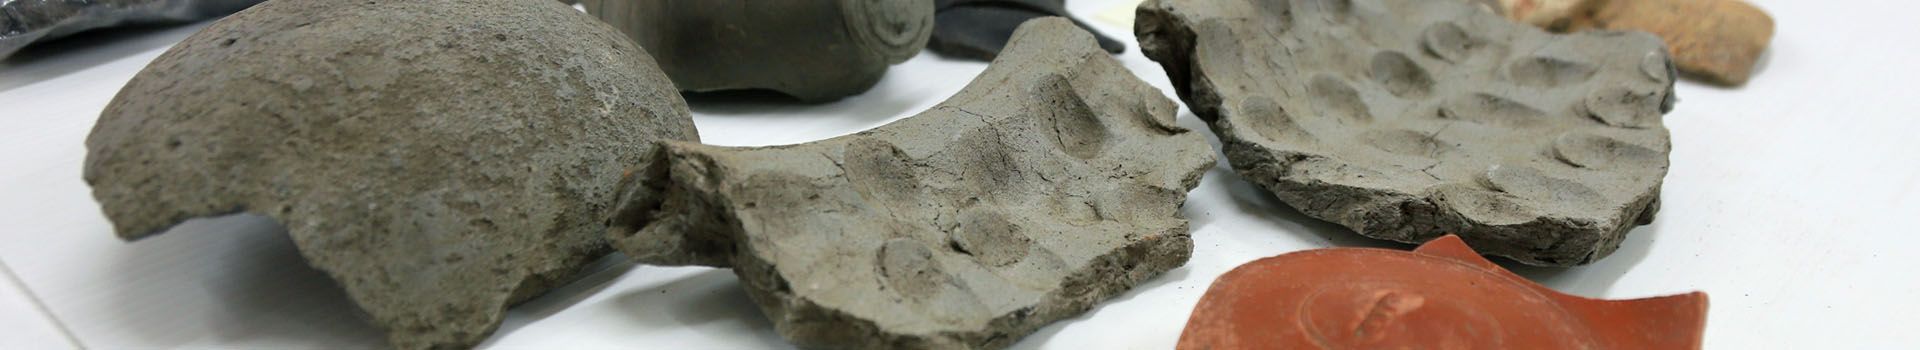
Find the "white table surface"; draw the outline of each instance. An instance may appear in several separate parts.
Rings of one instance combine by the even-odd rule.
[[[1777,20],[1779,30],[1766,63],[1750,85],[1733,90],[1682,82],[1678,107],[1666,117],[1674,149],[1656,222],[1635,229],[1617,253],[1590,266],[1561,269],[1518,267],[1522,274],[1559,290],[1592,297],[1631,298],[1703,290],[1710,294],[1707,348],[1912,348],[1920,338],[1920,172],[1920,71],[1913,67],[1920,59],[1920,25],[1911,18],[1920,5],[1898,0],[1813,1],[1758,0]],[[0,64],[0,240],[0,348],[342,348],[383,346],[383,336],[364,321],[332,280],[306,266],[277,225],[256,216],[191,221],[160,236],[133,243],[118,241],[80,176],[85,138],[99,112],[125,82],[168,47],[206,23],[94,35],[29,50]],[[726,270],[633,266],[615,255],[579,281],[512,309],[504,325],[485,346],[495,348],[787,348]],[[1303,217],[1228,170],[1224,160],[1193,190],[1185,207],[1196,246],[1192,261],[1080,316],[1057,322],[1018,342],[1014,348],[1166,349],[1175,342],[1192,307],[1215,276],[1252,259],[1328,246],[1394,246],[1361,238],[1337,226]],[[724,145],[768,145],[805,142],[851,133],[914,114],[956,92],[986,65],[923,54],[893,70],[867,94],[820,106],[710,97],[694,100],[695,120],[705,142]],[[1070,8],[1131,46],[1121,59],[1135,74],[1172,95],[1163,70],[1139,54],[1126,26],[1098,18],[1127,0],[1075,0]],[[1200,131],[1206,128],[1183,107],[1180,124]]]

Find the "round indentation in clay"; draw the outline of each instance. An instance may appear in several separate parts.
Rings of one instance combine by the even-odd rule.
[[[1011,145],[1003,139],[1003,133],[998,127],[986,126],[962,132],[959,142],[949,146],[949,150],[957,157],[963,158],[963,164],[970,164],[960,170],[966,189],[991,196],[1016,195],[1022,193],[1020,188],[1026,181],[1018,163],[1010,152]]]
[[[1434,83],[1428,71],[1417,64],[1404,54],[1396,51],[1382,51],[1375,54],[1370,65],[1370,73],[1372,79],[1386,88],[1394,96],[1411,99],[1421,99],[1428,95]]]
[[[1466,61],[1475,51],[1484,46],[1484,43],[1466,33],[1458,24],[1451,22],[1440,22],[1428,26],[1422,34],[1422,46],[1429,53],[1445,61],[1456,63]]]
[[[1085,99],[1076,96],[1072,83],[1062,76],[1055,74],[1039,80],[1030,93],[1036,98],[1047,100],[1051,103],[1034,104],[1028,111],[1029,115],[1042,116],[1050,121],[1056,144],[1066,153],[1079,159],[1091,159],[1097,157],[1107,145],[1108,140],[1112,137],[1111,133],[1089,106],[1084,103]]]
[[[1553,149],[1555,158],[1565,163],[1582,168],[1597,169],[1651,169],[1656,168],[1665,161],[1665,155],[1652,149],[1613,138],[1585,133],[1565,133],[1556,138]]]
[[[1647,119],[1656,118],[1661,114],[1661,101],[1656,93],[1639,93],[1623,87],[1613,87],[1595,90],[1586,98],[1583,105],[1586,112],[1595,120],[1610,126],[1629,128],[1642,128],[1648,124]]]
[[[1508,73],[1513,82],[1522,86],[1537,87],[1555,87],[1587,81],[1597,72],[1597,68],[1591,64],[1558,58],[1542,56],[1519,59],[1508,66]]]
[[[1253,95],[1242,101],[1238,110],[1228,110],[1237,113],[1229,114],[1232,124],[1238,127],[1253,129],[1255,133],[1271,142],[1282,143],[1292,143],[1311,142],[1314,138],[1312,134],[1301,127],[1288,112],[1281,108],[1271,99],[1263,95]]]
[[[1544,111],[1511,99],[1487,93],[1475,93],[1454,98],[1445,103],[1440,111],[1443,118],[1471,121],[1486,124],[1506,126],[1523,126],[1534,125],[1547,116]]]
[[[954,243],[963,253],[970,254],[983,264],[998,267],[1014,264],[1024,259],[1028,254],[1032,245],[1031,239],[1022,232],[1019,226],[1009,221],[1004,215],[997,211],[977,209],[961,213],[958,225],[951,234]]]
[[[880,274],[888,287],[903,296],[915,299],[931,298],[948,285],[950,278],[935,258],[931,249],[921,242],[904,238],[892,238],[883,243],[878,253]]]
[[[1551,176],[1535,168],[1516,165],[1494,165],[1484,175],[1486,181],[1494,190],[1552,205],[1579,206],[1599,205],[1605,198],[1589,186],[1581,183]]]
[[[846,173],[849,182],[859,193],[867,198],[895,202],[919,201],[919,184],[907,156],[890,142],[868,137],[857,137],[844,146],[842,153],[843,168]]]
[[[1370,130],[1360,136],[1369,146],[1392,153],[1419,157],[1432,158],[1441,153],[1452,150],[1454,146],[1436,139],[1432,135],[1408,130]]]
[[[1308,86],[1314,103],[1323,117],[1335,118],[1349,124],[1359,124],[1371,121],[1373,117],[1369,108],[1356,89],[1342,79],[1326,74],[1317,74]]]

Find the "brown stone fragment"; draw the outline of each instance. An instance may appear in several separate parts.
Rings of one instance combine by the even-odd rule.
[[[1591,15],[1575,17],[1567,29],[1571,31],[1594,29],[1647,31],[1661,37],[1669,46],[1678,69],[1688,75],[1714,84],[1737,86],[1747,82],[1759,57],[1766,49],[1774,33],[1774,22],[1766,12],[1742,0],[1598,0]]]
[[[1700,292],[1632,300],[1599,300],[1563,294],[1531,282],[1480,257],[1458,237],[1449,235],[1430,241],[1412,252],[1365,248],[1333,248],[1292,253],[1247,263],[1218,278],[1199,302],[1176,348],[1181,349],[1380,349],[1403,348],[1482,349],[1699,349],[1708,305],[1706,295]]]

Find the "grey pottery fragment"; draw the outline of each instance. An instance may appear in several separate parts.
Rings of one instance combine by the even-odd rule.
[[[265,0],[0,0],[0,58],[4,58],[32,43],[61,37],[88,30],[132,24],[183,22],[194,21],[232,13]]]
[[[654,55],[667,75],[684,91],[707,91],[761,89],[776,91],[809,102],[828,101],[862,93],[877,83],[891,64],[903,62],[921,52],[931,34],[934,20],[933,4],[926,0],[585,0],[581,2],[588,12],[620,29]]]
[[[1644,33],[1610,32],[1555,35],[1509,21],[1478,6],[1460,1],[1398,0],[1152,0],[1141,5],[1135,31],[1146,54],[1164,66],[1183,100],[1219,134],[1235,170],[1306,214],[1343,225],[1369,237],[1415,243],[1456,232],[1483,253],[1509,257],[1528,264],[1565,266],[1589,263],[1612,253],[1632,226],[1651,222],[1668,162],[1670,140],[1661,118],[1673,105],[1673,67],[1660,40]]]
[[[505,307],[567,282],[585,264],[611,250],[603,237],[619,180],[628,169],[644,168],[657,140],[697,140],[686,105],[644,52],[607,25],[553,0],[414,0],[410,1],[273,1],[217,22],[169,50],[136,76],[106,108],[89,138],[85,178],[121,238],[139,239],[191,218],[246,212],[272,217],[284,226],[310,264],[331,274],[400,348],[470,347],[497,328]]]
[[[999,60],[956,96],[922,114],[871,130],[807,144],[739,149],[672,141],[653,165],[627,184],[611,231],[616,247],[644,264],[730,266],[784,338],[810,348],[999,348],[1049,323],[1078,314],[1142,281],[1185,263],[1193,246],[1178,208],[1215,157],[1201,135],[1175,126],[1176,106],[1095,45],[1093,37],[1065,19],[1049,18],[1023,24]]]

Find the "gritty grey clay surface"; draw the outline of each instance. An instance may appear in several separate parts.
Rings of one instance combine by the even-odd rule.
[[[1609,32],[1553,35],[1509,21],[1468,2],[1416,0],[1151,0],[1141,5],[1135,29],[1145,53],[1166,68],[1182,99],[1220,135],[1233,168],[1307,215],[1335,222],[1370,237],[1413,243],[1456,232],[1482,252],[1537,265],[1587,264],[1613,252],[1631,227],[1651,222],[1668,162],[1670,139],[1661,119],[1674,103],[1672,66],[1659,39],[1643,33]]]
[[[798,145],[735,149],[675,141],[659,156],[665,158],[624,186],[622,206],[610,232],[618,248],[644,264],[732,266],[750,295],[786,339],[808,348],[1000,348],[1053,321],[1074,316],[1144,280],[1186,263],[1193,245],[1179,211],[1187,192],[1216,161],[1202,135],[1175,126],[1176,105],[1127,71],[1070,21],[1051,17],[1022,25],[1003,55],[961,92],[925,113],[861,133]],[[646,201],[664,191],[665,201]]]
[[[623,31],[656,57],[661,67],[683,91],[707,91],[767,89],[811,102],[830,101],[864,92],[876,84],[891,64],[901,63],[921,52],[933,30],[934,16],[932,0],[787,0],[765,1],[729,0],[584,0],[586,10]]]
[[[566,282],[586,263],[610,251],[604,233],[618,182],[628,169],[644,168],[657,140],[697,140],[686,105],[644,52],[608,26],[553,0],[420,0],[412,1],[272,1],[222,20],[173,47],[135,77],[106,108],[88,139],[85,178],[120,237],[135,240],[191,218],[246,212],[272,217],[286,228],[310,264],[331,274],[400,348],[475,346],[498,326],[505,307]]]
[[[264,0],[0,0],[0,60],[32,43],[58,38],[88,30],[135,24],[185,22],[225,15],[245,8]]]

